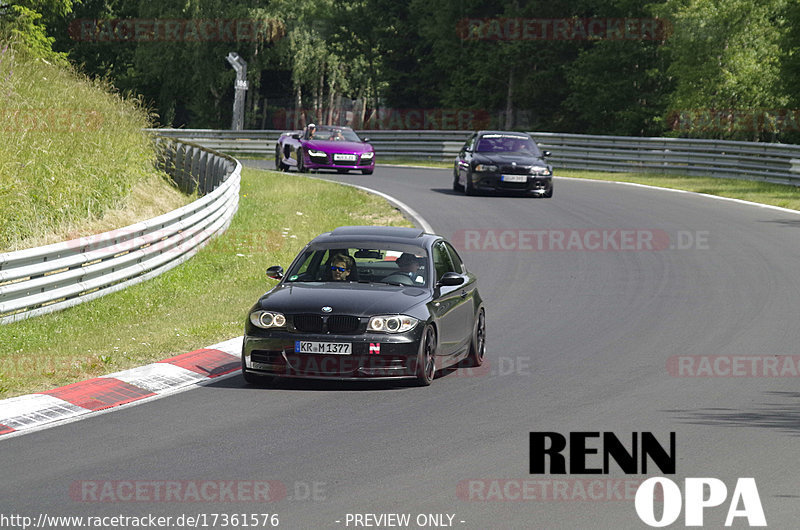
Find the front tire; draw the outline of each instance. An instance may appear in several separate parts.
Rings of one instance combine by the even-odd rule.
[[[552,198],[553,196],[553,187],[551,187],[546,193],[542,195],[542,198]]]
[[[459,182],[459,176],[457,171],[455,172],[454,173],[454,178],[452,187],[454,191],[463,191],[463,187]]]
[[[362,174],[365,175],[371,175],[373,174],[373,170],[371,169],[364,169],[366,170],[362,170]]]
[[[298,171],[301,173],[307,173],[308,171],[309,170],[305,167],[304,158],[304,153],[302,149],[298,149],[297,154],[297,163]]]
[[[434,379],[435,373],[436,334],[432,326],[428,325],[423,332],[420,344],[416,365],[416,382],[418,386],[429,386]]]
[[[465,180],[464,191],[466,195],[471,196],[476,195],[476,191],[472,182],[472,176],[468,171],[465,176]]]

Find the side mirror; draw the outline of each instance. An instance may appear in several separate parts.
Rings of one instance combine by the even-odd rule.
[[[543,157],[547,157],[551,156],[551,152],[546,150],[542,152],[543,156]]]
[[[282,279],[284,275],[284,269],[280,266],[270,266],[266,271],[266,275],[270,278],[278,280]]]
[[[457,286],[463,284],[465,281],[464,277],[454,272],[446,272],[440,279],[437,284],[439,286]]]
[[[368,143],[370,142],[370,138],[368,137],[364,137],[363,139],[362,137],[362,142],[364,143]]]

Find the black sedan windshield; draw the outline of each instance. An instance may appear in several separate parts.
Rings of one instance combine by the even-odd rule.
[[[382,243],[373,245],[356,247],[341,245],[335,248],[323,247],[311,247],[307,248],[286,274],[286,282],[325,282],[348,281],[371,283],[382,283],[423,287],[428,285],[427,254],[424,248],[407,245]]]
[[[541,156],[538,148],[534,141],[526,135],[498,134],[486,134],[481,136],[477,144],[476,151],[483,153],[495,153],[522,152],[537,157]]]

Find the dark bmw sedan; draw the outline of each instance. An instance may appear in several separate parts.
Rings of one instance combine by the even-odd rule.
[[[411,379],[422,385],[430,385],[437,370],[461,363],[476,366],[482,364],[485,352],[485,311],[477,287],[477,279],[466,267],[452,245],[441,237],[414,228],[351,226],[338,228],[315,238],[302,250],[285,272],[281,266],[269,267],[267,275],[281,281],[253,305],[246,322],[242,356],[242,372],[247,383],[267,383],[278,377],[294,377],[344,380]]]
[[[548,198],[553,196],[552,167],[546,163],[545,158],[551,154],[547,151],[542,152],[528,133],[493,131],[479,131],[471,135],[459,153],[455,162],[453,186],[453,190],[463,190],[468,196],[483,192],[513,192]]]

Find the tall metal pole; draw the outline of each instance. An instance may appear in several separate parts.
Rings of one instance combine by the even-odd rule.
[[[245,93],[248,88],[246,77],[247,69],[247,63],[235,52],[230,52],[226,57],[226,59],[236,71],[235,94],[233,109],[232,125],[231,130],[243,130],[244,116]]]

